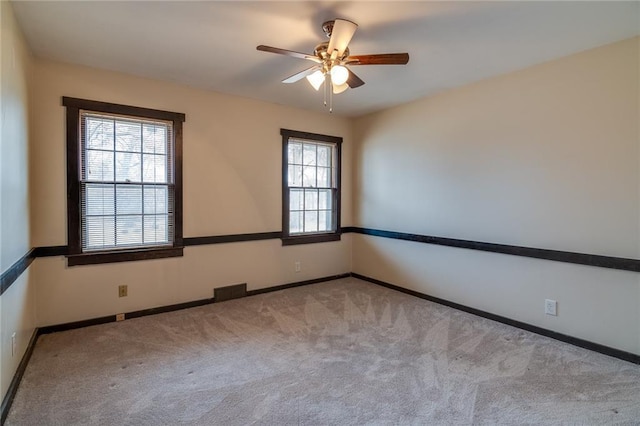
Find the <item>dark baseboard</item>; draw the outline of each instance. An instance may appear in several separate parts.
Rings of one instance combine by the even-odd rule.
[[[102,317],[94,318],[85,320],[53,325],[41,327],[39,330],[39,334],[41,335],[81,328],[97,325],[108,323],[116,321],[116,315],[110,315]]]
[[[193,301],[170,305],[146,309],[130,312],[125,314],[125,319],[129,319],[169,312],[202,306],[210,304],[215,302],[215,298],[210,298],[206,299],[202,299]]]
[[[32,354],[39,335],[39,330],[37,327],[33,332],[25,352],[2,401],[2,404],[0,410],[0,425],[4,424],[18,389],[20,383]]]
[[[635,354],[560,333],[522,322],[484,311],[425,294],[356,273],[350,274],[356,278],[410,295],[472,314],[531,332],[603,354],[636,364],[640,364],[640,355]]]
[[[151,308],[125,313],[125,319],[130,319],[196,307],[210,304],[217,301],[213,298],[208,298],[187,302]],[[39,330],[39,335],[47,334],[98,325],[117,321],[116,314],[107,316],[60,324],[41,327]],[[351,276],[350,273],[341,274],[285,284],[259,289],[247,291],[245,296],[251,296],[296,287],[328,281]]]
[[[198,300],[182,303],[151,308],[125,313],[125,319],[131,319],[151,315],[191,308],[213,303],[214,298]],[[40,327],[40,335],[71,330],[81,328],[109,323],[118,321],[116,315],[107,316],[60,324]]]
[[[296,282],[280,285],[259,289],[247,291],[247,296],[251,296],[276,291],[318,283],[328,281],[344,278],[350,277],[352,275],[349,273],[342,274],[330,276],[314,279]]]

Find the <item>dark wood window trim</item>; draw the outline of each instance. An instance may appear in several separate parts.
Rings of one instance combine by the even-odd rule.
[[[341,149],[343,138],[339,137],[285,129],[281,129],[282,142],[282,243],[284,245],[291,245],[338,241],[341,239],[341,158]],[[336,198],[334,202],[334,207],[333,218],[335,225],[335,231],[314,234],[292,235],[289,234],[289,189],[287,181],[288,171],[288,155],[287,146],[290,138],[307,140],[335,144],[336,148]]]
[[[144,248],[132,250],[116,250],[101,252],[84,253],[72,255],[67,255],[68,266],[110,263],[130,261],[157,259],[173,257],[179,257],[183,256],[183,247],[168,247],[166,248],[151,248],[153,249]]]
[[[186,114],[117,104],[67,97],[62,97],[62,104],[66,109],[67,180],[67,231],[68,251],[67,255],[68,266],[108,263],[183,256],[183,226],[182,149],[183,130],[182,126]],[[80,144],[80,110],[116,114],[151,119],[165,120],[173,122],[174,148],[174,234],[173,244],[169,246],[134,249],[121,249],[83,253],[81,243]]]

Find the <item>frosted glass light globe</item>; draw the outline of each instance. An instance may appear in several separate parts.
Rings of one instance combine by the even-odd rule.
[[[349,76],[349,72],[347,68],[341,65],[336,65],[331,68],[331,74],[332,82],[337,85],[341,85],[345,83]]]
[[[318,91],[321,86],[324,82],[325,76],[319,69],[312,74],[306,77],[309,82],[316,91]]]
[[[348,84],[345,83],[341,85],[338,85],[334,83],[333,86],[333,93],[335,94],[339,94],[345,91],[349,88]]]

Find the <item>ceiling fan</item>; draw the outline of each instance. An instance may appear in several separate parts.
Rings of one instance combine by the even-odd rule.
[[[370,55],[351,55],[348,46],[358,26],[353,22],[342,19],[335,19],[323,23],[322,28],[330,41],[321,43],[316,46],[313,55],[264,45],[257,46],[257,50],[279,54],[312,61],[314,65],[283,80],[282,83],[294,83],[305,77],[317,92],[326,81],[325,90],[325,107],[327,103],[327,91],[329,92],[330,106],[330,113],[332,109],[331,100],[333,94],[339,94],[350,88],[356,88],[366,84],[347,66],[364,65],[403,65],[409,62],[409,53],[368,54]]]

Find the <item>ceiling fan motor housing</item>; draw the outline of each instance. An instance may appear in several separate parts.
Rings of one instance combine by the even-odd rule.
[[[335,65],[342,64],[345,60],[350,55],[348,47],[346,48],[341,56],[332,60],[330,56],[327,51],[329,42],[324,42],[317,45],[314,50],[314,55],[321,59],[323,67],[323,72],[329,72],[331,68]]]
[[[322,28],[328,38],[330,38],[332,33],[335,20],[331,20],[327,21],[322,24]]]
[[[324,42],[317,45],[314,50],[314,54],[319,58],[323,60],[331,55],[327,55],[327,51],[329,43],[329,42]],[[349,55],[349,48],[347,47],[344,51],[342,55],[338,58],[336,59],[342,60],[346,59]]]

